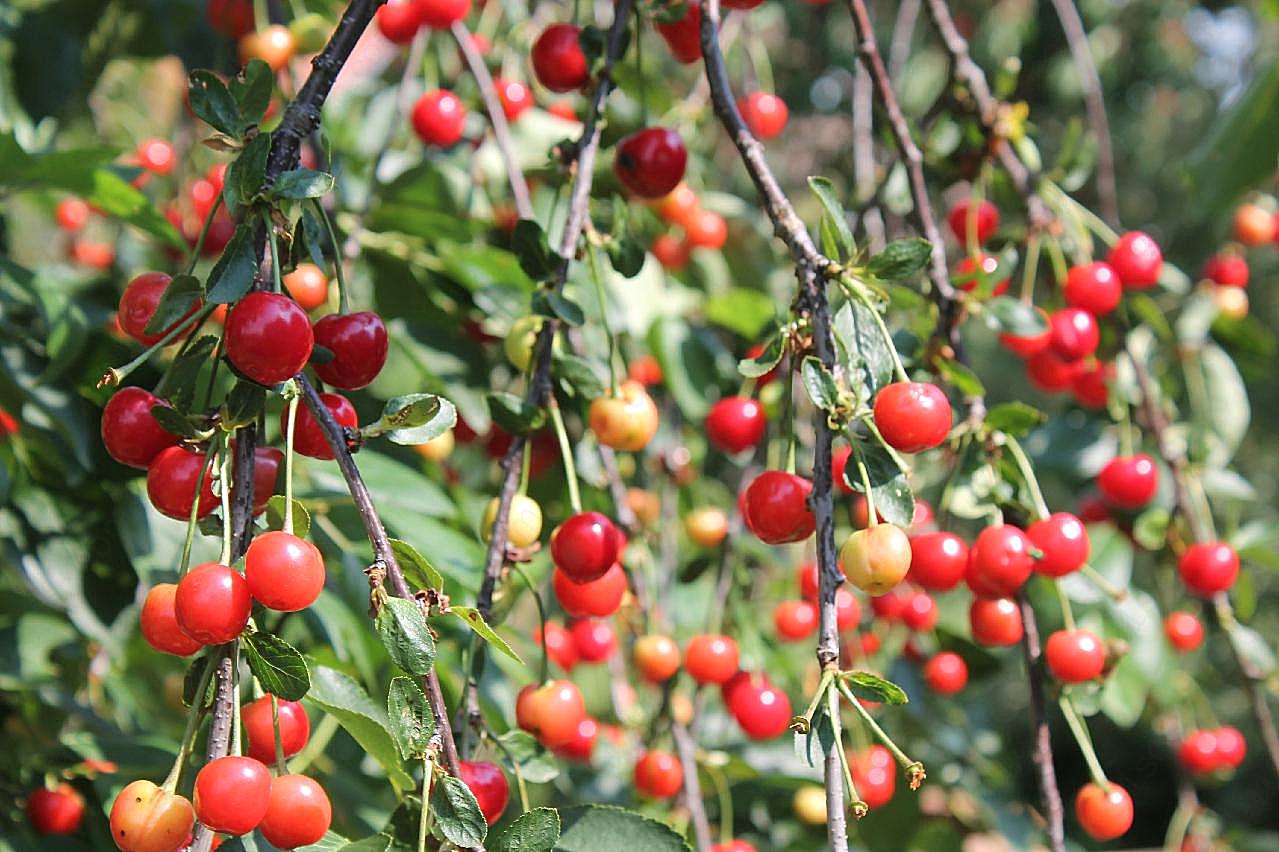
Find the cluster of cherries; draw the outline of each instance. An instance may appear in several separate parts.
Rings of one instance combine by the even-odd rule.
[[[1234,242],[1226,245],[1206,261],[1201,274],[1203,279],[1212,282],[1214,302],[1222,313],[1236,319],[1246,316],[1249,306],[1246,288],[1250,277],[1250,270],[1245,254],[1248,249],[1279,242],[1279,212],[1274,211],[1274,199],[1263,198],[1243,203],[1236,209],[1232,224]]]

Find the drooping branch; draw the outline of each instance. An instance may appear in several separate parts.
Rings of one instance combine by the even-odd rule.
[[[1032,756],[1038,770],[1050,845],[1053,852],[1065,852],[1064,810],[1055,772],[1049,725],[1047,721],[1041,660],[1042,646],[1034,610],[1023,590],[1017,597],[1024,630],[1022,644],[1029,686],[1032,742]]]

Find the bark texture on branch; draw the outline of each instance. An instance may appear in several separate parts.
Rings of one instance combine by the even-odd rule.
[[[1018,602],[1024,630],[1022,644],[1029,688],[1032,742],[1032,756],[1038,771],[1049,843],[1053,852],[1065,852],[1064,808],[1055,772],[1049,725],[1047,720],[1042,668],[1042,644],[1034,611],[1023,590],[1018,595]]]

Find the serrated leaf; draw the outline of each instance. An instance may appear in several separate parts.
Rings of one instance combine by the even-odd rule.
[[[508,392],[489,393],[486,398],[492,419],[505,430],[513,434],[528,434],[542,428],[547,420],[545,410],[532,405],[522,398]]]
[[[275,494],[268,499],[265,517],[268,528],[272,530],[282,530],[284,526],[284,518],[286,502],[286,497],[281,494]],[[300,501],[293,499],[293,534],[304,539],[308,535],[311,527],[310,513]]]
[[[881,251],[870,258],[867,267],[868,272],[876,278],[885,281],[899,282],[914,278],[928,265],[932,251],[931,243],[918,237],[892,241]]]
[[[578,806],[561,810],[561,834],[555,848],[559,852],[601,852],[602,844],[613,850],[630,850],[648,852],[688,852],[689,848],[683,838],[665,823],[616,806],[591,804]]]
[[[466,624],[487,643],[515,661],[522,664],[523,660],[510,646],[505,640],[501,638],[485,620],[480,612],[472,607],[458,606],[451,606],[448,612]]]
[[[998,296],[985,303],[986,314],[993,320],[997,331],[1020,337],[1027,337],[1042,334],[1048,327],[1044,315],[1032,305],[1007,296]]]
[[[832,374],[819,359],[813,356],[806,356],[801,364],[801,376],[807,393],[815,406],[832,415],[839,407],[839,389]]]
[[[246,634],[243,638],[243,646],[249,667],[266,692],[273,694],[282,700],[297,701],[306,695],[310,687],[310,673],[304,658],[293,646],[272,634],[259,632]]]
[[[866,467],[877,515],[880,519],[902,527],[909,527],[913,521],[915,506],[914,496],[906,474],[886,447],[876,441],[858,440],[850,436],[854,454]],[[864,486],[860,479],[852,470],[847,470],[849,483],[858,491],[864,491]]]
[[[780,362],[785,352],[785,340],[779,330],[769,337],[759,355],[749,358],[741,359],[738,363],[738,372],[742,375],[749,378],[758,378],[765,375],[776,367]]]
[[[388,598],[376,616],[375,625],[378,635],[394,663],[405,672],[420,676],[428,674],[434,662],[436,654],[435,641],[419,604],[416,600]]]
[[[227,304],[237,301],[250,291],[257,269],[257,260],[252,237],[252,227],[242,223],[236,230],[209,274],[207,289],[207,300],[212,303]]]
[[[560,775],[559,759],[541,744],[530,734],[516,727],[497,738],[503,745],[503,752],[519,770],[525,779],[534,783],[548,783]]]
[[[429,799],[431,811],[434,817],[433,831],[460,847],[469,848],[478,846],[486,840],[488,826],[473,793],[461,780],[449,775],[443,775],[432,788]]]
[[[856,253],[856,244],[848,219],[848,215],[838,197],[832,181],[824,177],[810,176],[807,182],[824,209],[823,217],[829,221],[824,227],[828,229],[841,255],[838,259],[850,257]]]
[[[435,732],[435,721],[424,693],[417,682],[407,676],[396,676],[391,681],[388,692],[387,711],[391,732],[405,761],[420,756],[425,753]]]
[[[444,584],[443,577],[437,569],[411,545],[404,541],[397,539],[390,539],[391,550],[407,580],[420,589],[442,589]]]
[[[986,428],[992,431],[998,431],[1017,438],[1023,437],[1048,418],[1045,414],[1032,406],[1021,402],[1010,402],[995,406],[987,412],[984,422]]]
[[[203,296],[203,287],[198,279],[190,275],[181,274],[173,277],[165,289],[153,315],[144,328],[144,333],[152,335],[161,334],[187,315]]]
[[[552,351],[552,376],[569,386],[574,394],[583,399],[593,399],[603,396],[608,386],[593,363],[577,355]]]
[[[877,675],[863,671],[856,671],[839,675],[845,684],[846,683],[854,695],[862,699],[893,705],[900,705],[908,703],[908,696],[900,686]]]
[[[325,666],[317,666],[312,675],[312,685],[308,696],[310,701],[335,717],[344,729],[351,735],[367,754],[373,757],[385,770],[391,783],[400,791],[412,790],[417,786],[415,781],[405,772],[398,748],[390,731],[384,708],[378,705],[358,683],[345,674]]]
[[[554,271],[555,267],[545,233],[540,224],[532,219],[521,219],[516,223],[511,236],[511,248],[519,263],[520,267],[529,278],[535,281],[545,280]]]
[[[299,200],[322,197],[332,191],[334,184],[333,175],[305,168],[297,168],[283,173],[275,181],[266,195],[272,199]]]
[[[487,848],[496,852],[549,852],[554,849],[560,834],[560,819],[557,810],[547,807],[538,807],[527,811],[515,820],[494,839],[487,844]]]
[[[231,137],[239,139],[242,131],[239,106],[226,85],[215,73],[206,69],[196,69],[189,74],[188,100],[191,110],[196,116],[215,129]]]
[[[260,123],[269,104],[275,77],[269,66],[261,59],[251,59],[238,76],[229,81],[228,88],[237,105],[240,124],[242,130]]]
[[[894,367],[893,353],[878,327],[872,309],[858,301],[850,300],[841,305],[834,315],[833,328],[838,354],[850,377],[849,382],[859,399],[870,401],[878,390],[893,381]]]

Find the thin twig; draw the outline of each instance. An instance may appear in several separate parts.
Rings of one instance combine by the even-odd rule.
[[[898,7],[891,36],[888,65],[890,79],[899,80],[904,71],[909,55],[915,27],[921,6],[921,0],[902,0]]]
[[[680,722],[672,722],[672,734],[678,758],[683,770],[683,796],[693,826],[698,852],[707,852],[713,843],[711,830],[704,806],[696,757],[695,745],[687,729]]]
[[[1042,649],[1038,627],[1033,608],[1023,591],[1017,596],[1024,629],[1022,645],[1029,684],[1033,759],[1039,771],[1041,792],[1044,800],[1046,822],[1050,845],[1053,852],[1065,852],[1064,810],[1054,768],[1050,731],[1046,714],[1042,667],[1040,662]]]
[[[878,185],[874,152],[873,125],[873,89],[870,77],[863,63],[858,63],[854,71],[852,102],[853,132],[852,139],[852,157],[857,207],[862,210],[861,218],[862,226],[867,236],[870,251],[877,254],[887,244],[882,212],[875,200]]]

